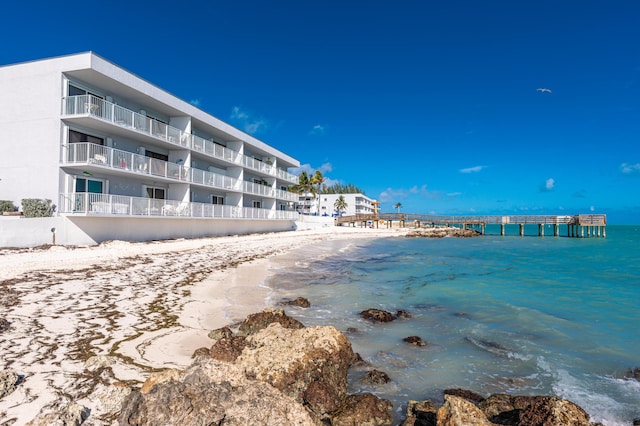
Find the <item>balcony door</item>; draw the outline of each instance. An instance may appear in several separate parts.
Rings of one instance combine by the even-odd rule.
[[[99,194],[103,193],[104,182],[100,180],[94,179],[83,178],[77,177],[75,181],[75,192],[85,192]]]

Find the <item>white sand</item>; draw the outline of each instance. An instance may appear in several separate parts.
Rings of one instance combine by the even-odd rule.
[[[197,348],[211,346],[213,342],[207,336],[209,331],[232,323],[262,309],[268,303],[269,289],[262,285],[269,270],[269,259],[276,255],[290,252],[301,246],[327,240],[373,238],[402,235],[402,230],[332,227],[311,230],[241,236],[145,243],[109,242],[93,247],[68,248],[57,246],[46,249],[0,249],[0,316],[11,323],[11,327],[0,335],[0,370],[14,370],[25,378],[16,391],[0,400],[0,422],[15,418],[15,425],[23,425],[53,402],[68,401],[77,402],[92,409],[92,424],[99,424],[100,408],[91,396],[103,383],[126,382],[134,385],[145,380],[152,370],[170,367],[183,368],[192,362],[191,356]],[[96,355],[108,356],[111,363],[110,369],[97,370],[85,366],[85,360]]]

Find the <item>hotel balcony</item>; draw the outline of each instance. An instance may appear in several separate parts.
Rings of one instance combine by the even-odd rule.
[[[63,116],[70,118],[85,118],[96,119],[105,124],[129,131],[133,131],[140,135],[199,153],[218,159],[230,164],[241,165],[247,168],[295,184],[298,184],[298,177],[286,171],[250,157],[201,137],[190,134],[164,123],[92,95],[80,95],[66,97],[62,99]]]
[[[204,218],[245,219],[283,220],[296,220],[298,216],[297,212],[276,210],[187,202],[183,202],[172,200],[156,199],[84,192],[61,193],[57,210],[62,214],[69,215],[94,216],[125,216],[142,217],[146,216],[159,217]]]
[[[138,154],[91,143],[71,143],[66,145],[67,151],[64,157],[64,165],[81,165],[90,168],[106,169],[120,173],[128,173],[140,175],[147,175],[172,181],[177,181],[238,192],[243,190],[241,181],[231,177],[148,157]]]

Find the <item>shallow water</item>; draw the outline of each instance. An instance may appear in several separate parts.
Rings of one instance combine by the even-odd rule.
[[[274,298],[305,296],[312,302],[310,309],[292,308],[287,311],[306,325],[335,325],[339,330],[358,329],[349,334],[355,351],[375,367],[388,373],[393,382],[381,387],[370,387],[359,383],[359,371],[352,372],[350,391],[369,391],[394,402],[397,419],[402,418],[407,399],[429,399],[440,404],[443,389],[461,387],[486,395],[501,392],[526,395],[558,395],[582,406],[593,419],[608,425],[629,425],[640,413],[640,382],[622,379],[628,369],[640,366],[639,309],[637,303],[640,298],[640,226],[608,226],[606,239],[491,235],[470,239],[445,238],[441,239],[386,238],[369,241],[329,242],[300,250],[294,257],[279,258],[267,283],[274,291]],[[394,312],[400,309],[408,310],[413,317],[384,324],[372,324],[360,319],[358,313],[368,308],[379,308]],[[403,342],[402,338],[416,334],[428,342],[426,347],[415,347]]]

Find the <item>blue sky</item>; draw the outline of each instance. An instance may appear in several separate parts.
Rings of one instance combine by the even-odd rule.
[[[107,2],[68,1],[11,2],[2,6],[0,65],[92,50],[109,60],[294,157],[308,170],[320,169],[331,182],[353,183],[381,202],[383,212],[400,202],[405,212],[443,214],[541,214],[608,213],[609,223],[640,223],[640,1],[483,1],[461,0],[439,1],[278,1],[113,1]],[[535,90],[548,87],[552,93]]]

